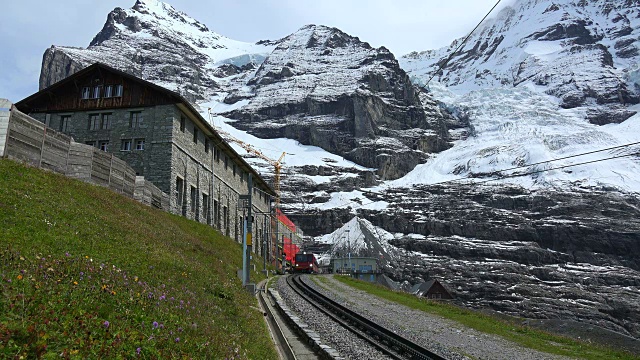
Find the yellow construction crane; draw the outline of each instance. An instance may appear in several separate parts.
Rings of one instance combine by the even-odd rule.
[[[282,167],[282,163],[286,154],[284,151],[277,161],[270,158],[253,146],[237,138],[214,124],[212,109],[208,107],[209,118],[211,126],[219,133],[222,138],[228,142],[233,142],[239,145],[246,151],[264,160],[274,167],[274,188],[276,195],[275,208],[280,209],[280,176]]]

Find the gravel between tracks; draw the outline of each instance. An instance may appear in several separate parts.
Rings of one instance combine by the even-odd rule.
[[[307,325],[319,335],[322,341],[340,353],[340,356],[349,359],[360,359],[364,360],[373,359],[389,359],[373,347],[336,323],[328,317],[301,298],[287,285],[285,277],[281,277],[275,286],[281,296],[292,311],[296,313]]]
[[[497,336],[482,333],[450,320],[420,311],[376,297],[365,292],[349,287],[334,279],[332,275],[327,275],[329,285],[319,282],[311,281],[306,277],[306,282],[347,307],[373,320],[408,339],[449,359],[487,359],[552,360],[569,358],[528,349]]]

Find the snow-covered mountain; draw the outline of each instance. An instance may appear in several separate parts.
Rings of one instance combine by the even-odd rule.
[[[407,186],[417,183],[431,183],[463,177],[491,177],[533,173],[529,176],[507,178],[504,182],[540,187],[557,186],[568,188],[576,184],[592,186],[615,186],[626,191],[640,191],[640,168],[637,156],[544,172],[539,171],[639,152],[640,146],[622,146],[640,141],[640,118],[638,114],[640,54],[638,50],[640,31],[640,8],[637,1],[562,1],[518,0],[481,26],[429,85],[430,91],[438,100],[467,110],[474,136],[433,158],[390,186]],[[416,84],[424,84],[461,43],[462,37],[445,48],[407,54],[400,59],[401,66],[409,73]],[[532,166],[522,166],[618,146],[613,150]],[[499,170],[521,167],[515,170]]]
[[[445,120],[452,117],[429,102],[423,103],[416,93],[407,75],[399,66],[394,56],[385,48],[373,48],[368,44],[335,28],[318,25],[308,25],[281,40],[253,75],[248,77],[223,100],[226,104],[244,102],[238,108],[222,115],[235,119],[234,126],[265,138],[293,138],[304,144],[317,146],[367,167],[375,168],[382,178],[391,179],[400,177],[428,158],[430,154],[448,148]]]
[[[538,91],[557,97],[564,108],[573,108],[587,105],[591,107],[590,120],[595,123],[621,122],[632,114],[628,111],[622,111],[621,105],[638,103],[637,83],[639,66],[638,37],[640,33],[640,11],[637,1],[631,0],[612,1],[608,0],[585,1],[581,0],[550,1],[534,0],[518,0],[511,6],[507,7],[477,30],[437,76],[436,80],[446,85],[449,89],[465,91],[499,87],[535,87]],[[438,68],[462,42],[462,37],[443,49],[406,54],[401,60],[403,67],[415,77],[423,79],[434,74]]]
[[[208,99],[220,88],[217,83],[217,79],[238,72],[243,68],[251,68],[262,62],[267,54],[275,47],[270,41],[252,44],[229,39],[210,30],[204,25],[186,14],[175,9],[171,5],[155,0],[138,0],[131,9],[116,8],[109,15],[103,28],[94,38],[86,49],[60,46],[53,46],[45,51],[40,79],[40,89],[46,87],[87,66],[97,62],[102,62],[180,93],[192,101]]]

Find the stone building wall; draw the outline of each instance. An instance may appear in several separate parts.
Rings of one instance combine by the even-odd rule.
[[[104,141],[107,150],[126,162],[136,170],[137,175],[143,176],[168,195],[170,211],[196,221],[209,224],[238,242],[242,242],[244,209],[238,207],[239,195],[248,193],[246,164],[236,156],[220,151],[221,147],[215,145],[218,140],[207,135],[207,129],[195,122],[173,104],[150,107],[66,112],[52,114],[34,113],[30,115],[52,128],[72,136],[76,142],[94,145],[99,148]],[[264,230],[269,231],[270,223],[264,213],[269,213],[270,199],[263,191],[255,190],[253,196],[254,223],[253,228],[254,252],[261,254],[263,250],[263,240],[268,239]],[[109,116],[110,127],[103,130],[99,123],[98,129],[91,129],[91,115],[97,115],[100,122],[105,114]],[[144,140],[144,149],[139,150],[136,146],[138,140]],[[131,141],[129,149],[123,146],[123,141]],[[138,114],[138,122],[132,120],[132,114]],[[216,150],[220,152],[218,159],[213,156]],[[61,119],[67,119],[65,127]]]

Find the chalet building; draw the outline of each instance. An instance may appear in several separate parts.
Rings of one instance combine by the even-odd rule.
[[[177,93],[108,66],[97,63],[86,68],[53,85],[30,96],[15,104],[17,109],[44,123],[50,128],[72,136],[76,142],[89,144],[115,155],[128,163],[135,171],[169,195],[171,212],[213,226],[226,235],[240,242],[242,238],[244,210],[239,203],[239,196],[248,193],[248,174],[253,176],[254,250],[260,252],[270,225],[268,214],[274,191],[259,175],[212,127],[189,102]]]
[[[448,300],[454,299],[450,292],[436,279],[432,279],[425,282],[417,284],[410,290],[411,293],[420,297],[424,297],[429,299]]]

